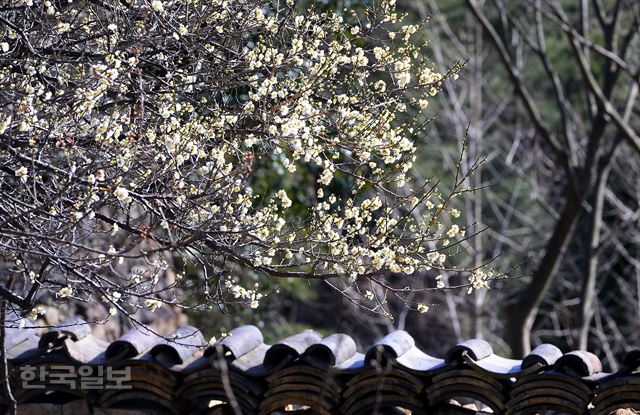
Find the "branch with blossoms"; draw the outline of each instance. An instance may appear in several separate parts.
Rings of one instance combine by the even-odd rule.
[[[445,268],[450,241],[465,237],[465,230],[454,223],[461,214],[448,203],[464,190],[464,177],[456,177],[449,192],[441,191],[438,179],[415,185],[411,178],[418,138],[426,131],[418,116],[448,77],[457,77],[458,65],[441,75],[424,58],[420,26],[403,25],[392,1],[376,3],[355,20],[333,13],[294,9],[294,5],[256,0],[131,1],[49,1],[10,0],[10,6],[1,9],[0,76],[0,245],[4,281],[0,296],[25,310],[41,295],[107,303],[113,313],[132,314],[141,307],[154,310],[165,303],[198,309],[215,303],[244,302],[255,308],[266,293],[260,293],[260,283],[247,290],[239,276],[249,270],[266,278],[301,278],[351,285],[363,280],[383,286],[390,272],[412,279],[415,273]],[[199,279],[163,278],[174,254],[199,265]],[[470,281],[476,288],[486,287],[489,278],[469,269]]]

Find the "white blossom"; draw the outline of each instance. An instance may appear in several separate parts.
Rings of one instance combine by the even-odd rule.
[[[28,169],[24,166],[23,166],[16,170],[15,175],[17,177],[24,183],[28,180]]]
[[[64,298],[72,295],[73,294],[73,290],[71,287],[67,286],[62,288],[57,292],[57,294],[59,298]]]
[[[164,11],[164,5],[162,1],[158,0],[153,0],[151,3],[152,9],[155,11],[160,13]]]

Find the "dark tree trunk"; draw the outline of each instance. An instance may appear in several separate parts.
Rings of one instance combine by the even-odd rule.
[[[6,319],[7,313],[7,300],[0,300],[0,371],[2,378],[2,394],[5,399],[7,406],[7,413],[11,415],[17,414],[17,404],[11,390],[6,352],[6,327],[7,323]]]
[[[532,280],[519,295],[514,304],[510,306],[507,315],[505,339],[511,348],[513,357],[521,358],[530,351],[530,331],[537,313],[537,309],[548,289],[562,261],[565,251],[573,233],[581,207],[582,199],[579,195],[569,193],[561,215],[556,224],[551,237],[546,245],[545,252],[532,276]]]

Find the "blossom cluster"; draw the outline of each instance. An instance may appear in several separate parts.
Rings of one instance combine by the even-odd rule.
[[[449,75],[436,72],[423,55],[424,38],[419,26],[403,25],[392,1],[384,0],[355,20],[339,13],[304,10],[260,0],[120,1],[83,2],[12,0],[14,7],[7,17],[11,23],[0,41],[0,112],[2,204],[0,219],[9,224],[0,231],[3,253],[22,258],[23,266],[13,266],[14,273],[36,276],[25,282],[26,291],[32,284],[63,297],[89,298],[96,289],[118,311],[134,305],[155,310],[164,302],[181,303],[179,295],[158,299],[163,289],[205,287],[209,301],[242,300],[255,309],[262,297],[258,285],[248,290],[222,276],[244,269],[272,278],[289,277],[323,280],[336,279],[352,284],[365,279],[379,284],[387,273],[405,274],[446,269],[445,247],[465,233],[455,221],[461,214],[448,206],[459,187],[443,194],[434,183],[416,184],[411,179],[418,138],[424,132],[415,120]],[[167,268],[166,253],[187,256],[207,270],[198,281],[178,277],[165,286],[159,276]],[[255,182],[267,170],[277,172],[267,191],[255,191]],[[483,286],[485,279],[473,276],[473,287]],[[144,271],[128,265],[143,262]]]

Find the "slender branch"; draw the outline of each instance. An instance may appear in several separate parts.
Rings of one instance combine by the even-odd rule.
[[[567,35],[576,58],[580,70],[585,80],[587,85],[594,95],[599,103],[607,114],[612,118],[614,122],[621,131],[629,143],[636,151],[640,153],[640,136],[634,130],[629,123],[625,122],[624,118],[615,108],[611,102],[606,97],[597,82],[594,75],[590,69],[586,58],[576,38],[573,34],[574,31],[569,31]],[[559,8],[555,8],[559,17],[566,22],[567,18]]]
[[[498,52],[503,65],[508,72],[514,86],[518,94],[521,98],[527,112],[537,130],[556,155],[561,167],[565,172],[568,182],[568,186],[571,192],[576,192],[575,174],[573,168],[570,163],[568,155],[556,138],[545,125],[538,109],[529,91],[524,85],[518,70],[513,63],[505,46],[496,31],[478,6],[475,0],[466,0],[473,14],[488,34]]]

